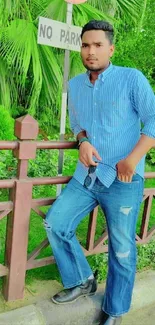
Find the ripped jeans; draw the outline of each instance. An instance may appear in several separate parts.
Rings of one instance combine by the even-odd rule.
[[[131,183],[123,183],[116,178],[111,186],[107,189],[97,178],[91,190],[85,188],[73,177],[54,203],[50,208],[46,216],[45,223],[47,234],[65,288],[72,288],[86,281],[88,277],[93,273],[77,239],[75,233],[77,226],[84,217],[98,205],[100,205],[104,213],[106,219],[109,238],[108,243],[109,248],[108,267],[108,273],[102,308],[108,314],[112,316],[118,316],[128,312],[130,307],[135,276],[136,268],[136,245],[135,241],[136,223],[141,201],[143,194],[143,179],[138,175],[134,175]]]

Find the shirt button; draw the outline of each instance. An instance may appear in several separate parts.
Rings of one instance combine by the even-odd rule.
[[[97,104],[98,103],[95,103],[95,107]]]
[[[94,136],[93,138],[95,139],[97,137]]]
[[[98,88],[95,89],[98,90]]]

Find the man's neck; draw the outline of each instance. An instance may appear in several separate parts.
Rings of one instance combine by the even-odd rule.
[[[90,80],[92,84],[93,82],[93,85],[98,78],[99,74],[103,73],[109,66],[110,64],[109,62],[106,67],[99,71],[90,71]]]

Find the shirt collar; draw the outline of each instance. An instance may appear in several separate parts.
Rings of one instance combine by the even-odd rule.
[[[112,71],[113,67],[113,65],[110,61],[109,64],[109,66],[101,73],[99,74],[98,79],[99,81],[100,79],[103,83],[108,74]],[[85,82],[89,87],[93,87],[93,85],[90,80],[90,72],[88,69],[86,73],[86,78]]]

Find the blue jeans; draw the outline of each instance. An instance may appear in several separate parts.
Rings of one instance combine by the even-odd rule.
[[[134,282],[136,269],[136,245],[135,241],[136,223],[141,201],[143,194],[143,179],[138,175],[134,175],[131,183],[123,183],[116,178],[111,186],[107,189],[97,178],[91,190],[88,190],[75,179],[73,177],[54,203],[50,208],[46,216],[45,225],[49,241],[52,247],[54,256],[61,275],[62,281],[65,288],[71,288],[85,282],[92,273],[91,269],[76,237],[75,232],[78,225],[83,218],[98,205],[103,209],[106,219],[109,238],[108,242],[109,248],[108,273],[102,308],[106,313],[112,316],[118,316],[127,312],[130,307]]]

